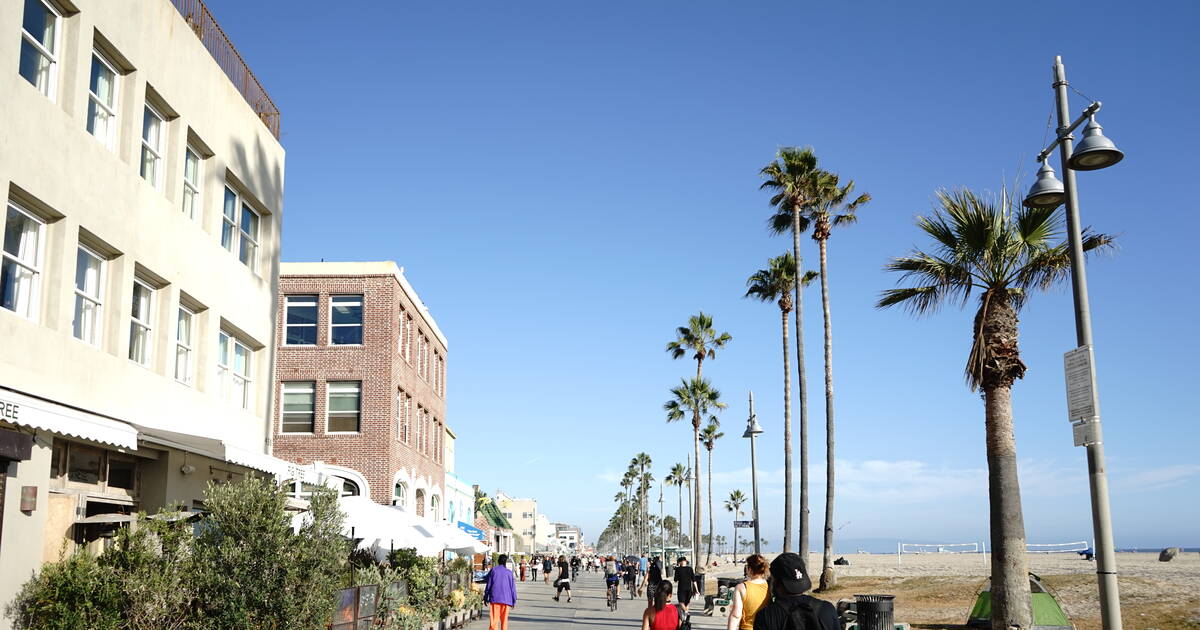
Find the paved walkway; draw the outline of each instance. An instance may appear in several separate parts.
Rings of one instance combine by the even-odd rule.
[[[517,606],[510,612],[509,623],[510,630],[532,630],[557,628],[569,625],[578,625],[597,630],[608,630],[640,628],[640,620],[646,604],[645,597],[632,601],[628,600],[628,591],[624,590],[616,612],[610,611],[607,607],[602,573],[585,572],[580,574],[573,586],[572,603],[567,603],[565,591],[560,601],[556,602],[552,599],[555,589],[540,579],[536,582],[517,582],[518,599]],[[725,618],[704,616],[699,612],[703,607],[700,601],[693,600],[691,607],[693,629],[724,629]],[[487,627],[486,614],[484,619],[472,624],[471,630],[482,630]]]

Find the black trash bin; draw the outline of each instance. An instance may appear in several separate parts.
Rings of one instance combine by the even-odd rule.
[[[743,578],[721,577],[717,577],[717,595],[719,599],[723,592],[724,592],[731,597],[733,591],[740,582],[741,584],[744,580]]]
[[[858,630],[894,630],[894,595],[863,595],[855,594],[856,604]]]

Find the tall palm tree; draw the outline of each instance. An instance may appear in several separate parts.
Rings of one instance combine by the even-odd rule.
[[[726,332],[717,333],[713,325],[713,317],[700,311],[698,315],[689,317],[688,325],[676,328],[677,338],[667,344],[666,351],[671,352],[673,360],[685,357],[688,352],[694,352],[693,357],[697,362],[697,379],[702,378],[702,364],[705,359],[716,359],[716,350],[723,347],[733,338]]]
[[[990,533],[992,544],[992,627],[999,630],[1030,625],[1029,585],[1013,423],[1011,387],[1027,371],[1018,351],[1018,312],[1033,290],[1045,290],[1069,277],[1070,256],[1067,243],[1062,240],[1064,218],[1061,209],[1028,209],[1018,206],[1006,190],[997,197],[982,197],[966,189],[955,191],[939,191],[932,215],[917,217],[918,228],[933,240],[933,247],[893,259],[885,268],[899,273],[905,286],[884,291],[876,306],[882,308],[901,305],[916,315],[931,313],[948,301],[965,305],[974,291],[979,293],[979,304],[972,327],[972,344],[964,372],[971,391],[983,391],[989,487]],[[1111,247],[1112,237],[1089,232],[1084,234],[1084,250]]]
[[[759,187],[772,192],[770,204],[777,210],[768,221],[769,229],[777,234],[791,233],[793,240],[793,254],[795,265],[793,280],[799,409],[800,439],[800,484],[799,553],[807,562],[808,552],[808,524],[809,516],[808,497],[807,386],[804,353],[802,283],[802,258],[800,252],[800,236],[808,227],[808,221],[802,210],[814,201],[811,193],[814,181],[818,174],[817,159],[811,148],[786,147],[779,150],[776,159],[759,171],[765,180]],[[784,535],[783,552],[791,552],[792,518],[792,434],[790,422],[785,422],[784,431],[785,460]]]
[[[677,486],[678,492],[678,503],[679,519],[678,521],[680,528],[677,532],[676,546],[681,546],[682,522],[682,504],[683,486],[685,482],[686,470],[685,466],[681,463],[677,463],[673,465],[667,478],[669,484]]]
[[[653,528],[652,523],[653,516],[649,510],[648,496],[654,480],[652,473],[648,472],[642,474],[641,481],[639,485],[640,494],[639,501],[639,509],[642,515],[641,522],[641,532],[642,536],[639,540],[641,547],[648,547],[649,543],[649,535]]]
[[[631,501],[633,482],[634,484],[634,472],[631,467],[624,473],[620,486],[625,489],[625,504],[629,505]],[[625,550],[629,551],[630,547],[629,543],[631,539],[632,527],[632,518],[628,511],[626,511],[622,529],[624,533]]]
[[[739,490],[733,490],[725,501],[724,506],[727,511],[734,513],[735,522],[742,514],[741,507],[746,501],[746,496]],[[736,524],[734,530],[734,546],[733,550],[734,554],[734,565],[737,561],[737,545]]]
[[[693,449],[695,456],[695,468],[696,474],[691,476],[692,484],[693,508],[691,530],[693,560],[699,558],[699,550],[701,511],[698,477],[700,467],[699,458],[701,420],[707,417],[711,423],[716,421],[714,414],[728,405],[720,401],[720,392],[705,379],[696,378],[689,381],[681,379],[681,385],[670,389],[672,398],[664,404],[668,423],[690,417],[693,430]]]
[[[824,368],[826,432],[826,497],[824,531],[823,567],[820,579],[820,590],[827,590],[835,586],[836,578],[832,565],[833,523],[835,486],[835,445],[834,396],[832,362],[832,336],[827,259],[827,243],[834,227],[849,225],[857,221],[856,210],[871,201],[871,196],[865,193],[855,196],[853,180],[841,186],[838,175],[823,172],[815,181],[814,190],[815,202],[805,207],[805,214],[813,227],[812,238],[818,243],[824,332]]]
[[[711,417],[707,426],[701,431],[700,438],[708,453],[707,493],[708,499],[709,521],[709,541],[706,559],[706,566],[710,564],[713,548],[712,544],[714,529],[713,521],[714,513],[712,502],[712,455],[716,440],[724,436],[724,433],[719,431],[719,423],[716,418]]]
[[[646,478],[646,469],[651,465],[652,461],[649,455],[643,452],[634,456],[630,463],[630,468],[635,471],[635,479],[638,483],[637,502],[637,511],[639,515],[637,522],[638,539],[639,545],[644,541],[646,533],[646,493],[648,489]]]

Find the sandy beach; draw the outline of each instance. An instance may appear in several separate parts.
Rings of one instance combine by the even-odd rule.
[[[989,576],[990,566],[983,554],[927,554],[905,554],[898,564],[896,554],[849,554],[844,556],[851,565],[835,567],[839,580],[838,588],[817,595],[832,602],[858,593],[896,594],[896,620],[910,623],[919,628],[956,628],[963,624],[976,594]],[[1118,553],[1117,558],[1125,628],[1131,630],[1200,629],[1200,553],[1183,553],[1168,563],[1158,562],[1158,553]],[[1029,570],[1043,578],[1079,630],[1100,628],[1094,563],[1072,554],[1029,554]],[[724,564],[709,571],[709,576],[735,576],[741,574],[741,565]],[[814,577],[819,574],[820,554],[811,554],[809,564]],[[715,587],[715,580],[710,579],[705,586],[710,593]]]

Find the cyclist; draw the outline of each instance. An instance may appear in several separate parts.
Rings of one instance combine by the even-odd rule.
[[[580,568],[581,562],[578,556],[572,556],[570,563],[571,571],[571,579],[573,580],[577,579],[578,573]]]
[[[637,598],[637,589],[638,567],[636,560],[629,560],[627,559],[624,564],[623,571],[623,576],[625,584],[629,591],[631,600]]]
[[[606,589],[609,599],[614,603],[619,599],[619,588],[621,577],[615,558],[609,556],[604,565],[604,569]],[[615,604],[610,605],[615,611]]]

